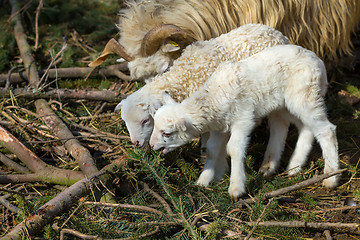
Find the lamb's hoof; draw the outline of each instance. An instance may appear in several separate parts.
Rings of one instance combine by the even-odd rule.
[[[261,168],[259,170],[260,174],[261,174],[265,177],[269,177],[273,175],[275,173],[275,169],[272,167],[270,166],[273,165],[269,162],[261,166]]]
[[[236,202],[240,199],[240,197],[246,193],[246,191],[244,187],[234,186],[230,186],[229,189],[229,194],[232,200]]]
[[[337,185],[338,187],[338,176],[333,176],[324,180],[323,181],[323,186],[329,189],[332,189],[336,187]]]
[[[288,176],[293,176],[299,173],[302,169],[298,166],[297,167],[289,168],[288,168],[286,172]]]
[[[200,175],[196,183],[196,185],[200,186],[204,186],[205,187],[209,185],[214,179],[215,175],[214,171],[207,169],[208,170],[204,170]]]

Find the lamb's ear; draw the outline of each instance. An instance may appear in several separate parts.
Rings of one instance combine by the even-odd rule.
[[[183,132],[185,132],[187,130],[188,124],[188,123],[185,118],[180,118],[176,123],[176,128],[182,131]]]
[[[152,117],[154,117],[155,114],[157,110],[161,107],[161,103],[158,101],[150,103],[149,108],[149,112]]]
[[[123,105],[124,100],[123,100],[119,103],[118,103],[114,110],[115,113],[119,113]]]
[[[163,96],[163,97],[165,104],[173,104],[177,102],[170,96],[170,95],[167,91],[164,91]]]

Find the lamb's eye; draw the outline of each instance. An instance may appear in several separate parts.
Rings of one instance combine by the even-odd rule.
[[[141,120],[141,125],[144,125],[149,123],[150,121],[150,119],[146,119],[142,121]]]
[[[164,137],[168,138],[173,134],[171,133],[161,132],[161,135]]]

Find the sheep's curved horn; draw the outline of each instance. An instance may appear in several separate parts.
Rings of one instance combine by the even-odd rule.
[[[186,38],[187,35],[185,31],[178,27],[174,25],[170,24],[162,24],[150,30],[144,37],[142,41],[141,48],[141,54],[144,58],[145,57],[149,56],[155,53],[160,47],[163,42],[164,39],[171,37],[177,37]]]
[[[89,64],[90,67],[96,67],[103,63],[110,54],[116,54],[120,56],[129,62],[135,59],[133,58],[135,57],[130,56],[126,51],[124,47],[117,41],[113,38],[109,40],[100,56]]]

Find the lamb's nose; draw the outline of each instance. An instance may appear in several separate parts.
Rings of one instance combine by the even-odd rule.
[[[137,141],[133,143],[134,147],[138,147],[139,145],[139,141]]]
[[[154,149],[154,145],[152,144],[150,144],[150,146],[153,150]]]

